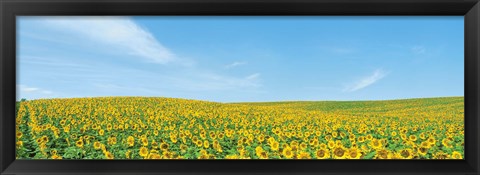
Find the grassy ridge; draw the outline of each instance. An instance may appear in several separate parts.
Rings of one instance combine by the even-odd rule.
[[[437,97],[435,98],[421,98],[407,99],[389,100],[367,101],[295,101],[275,102],[233,103],[231,104],[240,104],[254,106],[268,106],[277,107],[281,106],[295,109],[314,110],[328,112],[339,112],[347,114],[360,114],[364,111],[372,112],[376,112],[379,114],[383,114],[387,112],[400,112],[405,113],[405,111],[413,113],[419,113],[418,108],[422,111],[426,112],[440,110],[446,107],[459,109],[464,107],[464,97]]]

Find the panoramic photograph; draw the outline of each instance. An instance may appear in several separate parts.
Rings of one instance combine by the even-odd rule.
[[[431,16],[427,17],[389,16],[248,16],[148,16],[51,16],[37,17],[17,16],[16,109],[16,159],[136,159],[368,159],[464,159],[464,16]]]

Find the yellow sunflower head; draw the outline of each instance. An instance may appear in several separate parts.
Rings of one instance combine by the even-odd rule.
[[[95,150],[100,150],[101,149],[101,145],[103,144],[99,143],[101,142],[95,141],[93,145]]]
[[[326,159],[330,158],[330,151],[329,151],[325,149],[321,148],[322,149],[317,150],[315,153],[316,158],[319,159]]]
[[[291,148],[292,147],[287,146],[287,147],[283,149],[282,153],[285,158],[290,159],[294,156],[294,154]]]
[[[333,158],[338,159],[342,159],[346,158],[347,152],[345,149],[346,148],[340,147],[335,147],[333,150]]]
[[[450,157],[453,159],[463,159],[463,157],[461,153],[457,151],[453,151]]]
[[[139,152],[140,156],[144,157],[148,156],[149,152],[149,150],[145,147],[141,147]]]
[[[354,147],[353,147],[349,149],[348,148],[347,157],[347,158],[352,159],[359,159],[362,155],[362,154],[358,148]]]

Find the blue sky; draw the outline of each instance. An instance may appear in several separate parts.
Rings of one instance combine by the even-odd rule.
[[[222,102],[313,100],[373,100],[452,96],[464,96],[464,29],[463,16],[436,17],[18,17],[17,30],[17,99],[22,99],[112,96],[151,96],[185,98]]]

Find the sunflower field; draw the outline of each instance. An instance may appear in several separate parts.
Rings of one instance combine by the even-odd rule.
[[[380,101],[330,101],[306,102],[231,103],[221,103],[173,98],[135,97],[98,97],[94,98],[42,99],[17,102],[16,131],[16,159],[464,159],[464,97],[429,98]]]

